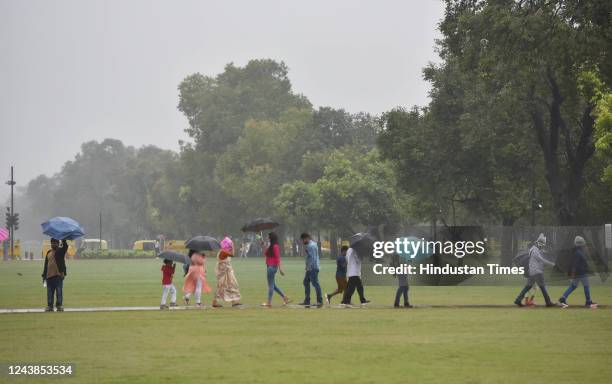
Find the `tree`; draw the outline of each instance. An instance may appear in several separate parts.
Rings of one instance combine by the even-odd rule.
[[[462,71],[473,74],[481,79],[487,96],[493,97],[500,92],[510,93],[521,107],[514,110],[515,114],[529,116],[531,132],[524,132],[537,141],[543,159],[546,179],[559,224],[568,225],[576,222],[577,206],[585,184],[585,169],[594,152],[593,138],[594,126],[593,110],[595,106],[591,98],[582,92],[580,85],[581,74],[586,71],[598,72],[604,84],[609,84],[611,73],[609,46],[611,31],[609,20],[609,3],[604,1],[450,1],[440,28],[444,36],[440,43],[440,51],[444,61],[457,60]]]
[[[196,73],[185,78],[179,86],[179,110],[184,113],[190,123],[186,132],[194,139],[197,149],[217,154],[223,153],[228,146],[236,142],[244,128],[244,123],[250,119],[265,120],[274,119],[289,108],[310,108],[310,103],[304,96],[293,94],[288,74],[288,69],[284,63],[271,60],[250,60],[245,67],[237,67],[231,63],[226,66],[224,72],[213,78]]]

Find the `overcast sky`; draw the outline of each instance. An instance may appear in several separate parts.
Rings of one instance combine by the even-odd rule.
[[[179,140],[188,140],[183,130],[187,123],[176,107],[178,103],[177,86],[184,77],[195,72],[216,76],[229,61],[241,66],[253,58],[270,58],[286,62],[295,92],[305,94],[315,106],[329,106],[378,114],[395,106],[424,105],[427,101],[428,86],[422,79],[422,67],[438,58],[434,50],[434,39],[438,37],[437,24],[443,14],[443,3],[438,0],[401,1],[167,1],[102,1],[0,0],[0,180],[0,200],[9,194],[5,184],[10,165],[14,165],[19,186],[41,173],[51,175],[59,171],[64,162],[73,158],[84,141],[113,137],[131,145],[153,144],[167,149],[177,149]]]

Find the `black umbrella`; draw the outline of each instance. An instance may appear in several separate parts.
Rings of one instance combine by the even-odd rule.
[[[191,262],[190,261],[187,255],[178,252],[172,251],[163,251],[157,255],[158,258],[163,259],[171,260],[176,262],[189,264]]]
[[[279,223],[269,218],[256,218],[243,226],[241,230],[244,232],[260,232],[266,230],[273,229],[279,226]]]
[[[373,244],[375,240],[371,234],[367,233],[357,233],[350,237],[349,243],[351,248],[355,250],[360,257],[364,257],[369,254],[371,255],[373,250]]]
[[[204,251],[211,251],[215,249],[221,249],[219,242],[215,238],[208,236],[203,236],[199,235],[201,236],[196,236],[185,242],[185,248],[192,250],[199,252]]]

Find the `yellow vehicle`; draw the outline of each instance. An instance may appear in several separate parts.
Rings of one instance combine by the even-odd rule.
[[[80,249],[83,250],[108,250],[108,244],[106,240],[94,239],[83,239],[80,244]]]
[[[322,250],[329,251],[331,247],[331,245],[329,240],[323,240],[321,246]],[[341,243],[341,244],[338,249],[342,246],[347,245],[345,246],[350,246],[349,241],[345,240],[344,239]]]
[[[76,254],[77,250],[74,240],[69,240],[67,241],[68,245],[68,250],[66,254],[66,257],[70,258],[74,258]],[[44,258],[46,257],[47,253],[51,248],[50,240],[44,240],[42,244],[42,248],[41,257]]]
[[[162,250],[169,250],[185,254],[189,253],[188,252],[188,251],[185,247],[185,240],[165,240],[163,245],[164,249]]]
[[[137,240],[139,241],[135,241],[133,246],[133,250],[139,250],[148,251],[155,250],[155,246],[156,240]]]

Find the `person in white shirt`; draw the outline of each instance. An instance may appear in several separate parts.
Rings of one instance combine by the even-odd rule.
[[[360,299],[361,305],[364,305],[371,302],[365,298],[363,285],[361,279],[361,260],[358,254],[353,248],[349,248],[346,255],[347,261],[347,270],[348,284],[343,296],[342,305],[351,305],[352,296],[356,288]]]

